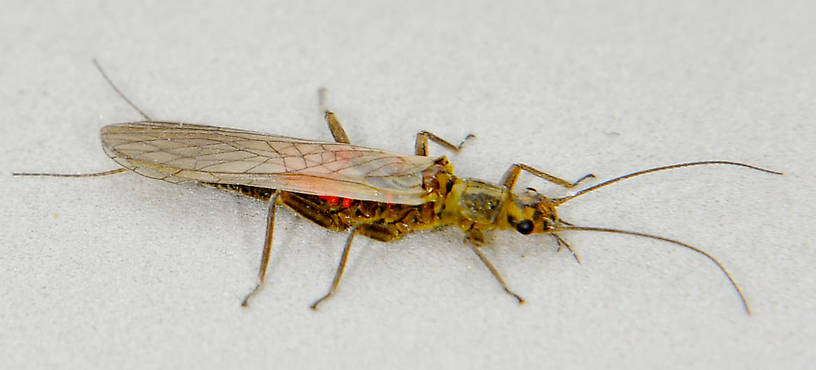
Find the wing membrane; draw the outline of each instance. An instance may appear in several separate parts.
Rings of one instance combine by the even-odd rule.
[[[398,154],[370,148],[340,143],[312,141],[248,131],[210,126],[163,122],[134,122],[106,126],[101,129],[101,138],[104,150],[117,163],[144,176],[174,183],[199,182],[254,186],[302,193],[405,204],[419,204],[425,201],[422,186],[422,171],[434,164],[435,158]]]

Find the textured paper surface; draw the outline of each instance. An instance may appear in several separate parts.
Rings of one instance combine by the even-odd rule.
[[[813,2],[596,2],[377,2],[218,2],[189,4],[72,2],[64,4],[5,1],[0,19],[0,184],[2,200],[0,247],[0,357],[7,368],[651,368],[804,368],[816,359],[810,350],[816,338],[813,235],[814,196],[813,145],[816,141],[816,46]],[[219,125],[310,139],[331,139],[316,107],[316,89],[327,86],[331,105],[354,143],[410,154],[416,132],[425,129],[456,142],[471,132],[478,136],[459,156],[449,155],[460,175],[496,181],[510,164],[521,161],[570,180],[592,172],[605,179],[640,169],[684,161],[716,159],[742,161],[787,172],[781,177],[727,167],[693,168],[634,179],[581,198],[560,208],[563,218],[578,225],[616,227],[679,238],[719,257],[745,291],[756,314],[746,317],[734,292],[714,265],[696,254],[651,240],[591,233],[563,233],[584,260],[580,266],[565,252],[556,254],[551,237],[528,238],[512,232],[490,234],[488,255],[527,304],[518,307],[462,242],[462,232],[453,229],[417,234],[390,245],[357,238],[339,294],[314,313],[307,307],[329,287],[346,235],[328,232],[286,211],[279,212],[267,285],[247,310],[238,305],[253,285],[264,235],[265,205],[194,185],[173,185],[130,174],[88,179],[11,178],[11,171],[93,172],[116,168],[100,147],[97,130],[107,124],[141,119],[113,93],[90,63],[96,57],[128,96],[156,119]],[[560,197],[566,193],[525,175],[520,183]]]

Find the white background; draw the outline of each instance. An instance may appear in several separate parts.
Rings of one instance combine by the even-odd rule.
[[[541,368],[803,368],[813,363],[816,332],[813,145],[816,141],[816,7],[812,1],[604,1],[218,2],[214,3],[3,1],[0,17],[0,194],[0,359],[6,368]],[[326,231],[286,211],[279,212],[267,286],[247,310],[238,304],[253,285],[264,232],[264,204],[195,185],[177,186],[129,174],[90,179],[12,178],[11,171],[92,172],[116,168],[100,149],[97,130],[106,124],[140,119],[110,90],[90,62],[97,57],[127,95],[156,119],[215,124],[314,139],[331,139],[316,110],[316,88],[329,87],[331,102],[354,143],[411,153],[414,133],[424,128],[456,142],[470,132],[478,136],[453,162],[459,175],[496,181],[512,162],[524,162],[571,180],[591,171],[603,179],[640,169],[684,161],[719,159],[743,161],[787,172],[783,177],[729,167],[691,168],[634,179],[585,196],[561,208],[561,216],[577,225],[618,227],[678,238],[710,252],[727,266],[744,289],[755,313],[748,318],[724,277],[701,256],[657,241],[605,234],[564,233],[584,260],[580,266],[566,253],[555,253],[552,239],[501,231],[490,235],[488,254],[528,304],[518,306],[463,244],[460,230],[419,233],[389,245],[358,237],[339,294],[314,313],[307,306],[328,288],[346,235]],[[526,175],[521,182],[556,196],[566,194]]]

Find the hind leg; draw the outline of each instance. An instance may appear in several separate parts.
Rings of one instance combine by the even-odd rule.
[[[274,221],[278,197],[280,193],[279,191],[275,191],[268,201],[268,208],[267,227],[263,250],[258,275],[258,280],[255,287],[253,289],[244,299],[241,304],[244,308],[248,306],[249,299],[253,297],[261,288],[263,284],[269,260],[273,238]]]

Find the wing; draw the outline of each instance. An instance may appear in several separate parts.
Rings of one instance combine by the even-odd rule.
[[[104,150],[111,158],[122,166],[145,176],[174,183],[195,182],[246,185],[301,193],[404,204],[422,204],[426,194],[422,187],[422,172],[436,162],[434,158],[398,154],[349,144],[312,141],[241,130],[210,126],[163,122],[137,122],[105,126],[101,130],[101,138]]]

